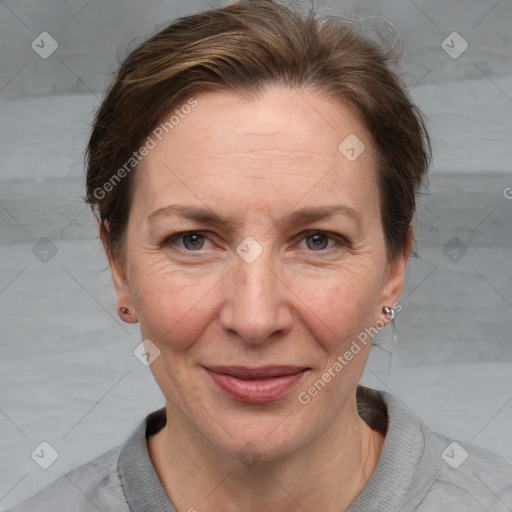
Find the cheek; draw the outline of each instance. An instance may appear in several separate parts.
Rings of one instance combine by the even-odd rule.
[[[175,352],[184,352],[197,340],[211,316],[216,295],[216,284],[222,276],[217,274],[198,277],[170,268],[169,263],[162,258],[149,255],[143,255],[133,262],[131,279],[135,286],[133,295],[134,305],[138,315],[142,337],[150,339],[161,348]]]
[[[359,264],[342,267],[324,279],[320,279],[316,276],[307,277],[301,276],[296,279],[292,288],[300,299],[303,312],[302,317],[310,319],[310,329],[316,332],[317,339],[327,353],[331,353],[339,351],[367,327],[373,325],[379,292],[376,268],[370,264],[366,265]]]

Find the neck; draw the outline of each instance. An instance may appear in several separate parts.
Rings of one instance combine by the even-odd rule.
[[[232,512],[244,511],[292,512],[305,510],[346,511],[364,487],[376,467],[385,436],[373,430],[358,416],[355,397],[346,407],[340,415],[322,435],[288,456],[278,460],[260,461],[251,467],[245,466],[239,461],[218,452],[196,431],[192,431],[177,414],[172,414],[173,407],[167,404],[167,424],[162,430],[148,439],[148,447],[151,459],[166,492],[178,510],[209,512],[221,510]]]

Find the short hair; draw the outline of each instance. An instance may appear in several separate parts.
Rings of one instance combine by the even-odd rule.
[[[129,54],[121,64],[95,116],[92,132],[86,151],[86,201],[90,205],[107,237],[108,249],[116,256],[122,255],[132,193],[132,184],[137,162],[133,155],[165,117],[196,94],[209,91],[232,91],[244,99],[257,99],[267,85],[279,85],[300,90],[315,90],[349,107],[359,116],[372,138],[377,154],[376,164],[382,225],[388,260],[392,260],[406,249],[408,233],[416,207],[416,199],[430,164],[430,142],[422,113],[411,100],[402,81],[392,68],[397,56],[395,50],[363,35],[357,23],[334,16],[317,17],[311,9],[306,13],[271,0],[237,1],[223,8],[205,11],[178,19],[148,39]]]

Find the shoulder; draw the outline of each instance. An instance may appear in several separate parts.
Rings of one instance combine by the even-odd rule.
[[[432,512],[440,510],[449,510],[455,512],[478,512],[490,510],[494,512],[510,512],[512,508],[512,463],[505,459],[491,452],[463,442],[452,441],[446,436],[431,431],[426,435],[432,439],[425,445],[436,448],[437,461],[434,478],[425,486],[423,497],[415,510],[419,512]]]
[[[368,483],[350,510],[356,512],[438,512],[443,509],[452,512],[512,512],[512,464],[500,456],[462,441],[456,441],[433,430],[408,409],[398,398],[386,391],[363,389],[357,395],[366,403],[357,405],[360,413],[373,429],[378,425],[386,429],[386,437],[378,464]]]
[[[119,455],[122,447],[118,446],[92,460],[61,476],[51,484],[30,498],[6,512],[56,512],[60,510],[66,510],[70,512],[96,512],[100,510],[108,510],[114,512],[129,512],[130,510],[124,494],[118,468]]]

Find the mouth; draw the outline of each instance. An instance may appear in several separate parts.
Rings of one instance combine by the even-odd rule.
[[[216,366],[204,367],[206,371],[220,390],[225,394],[238,401],[249,403],[264,403],[277,400],[290,392],[292,388],[296,386],[310,368],[294,366],[275,366],[252,368],[240,366]]]

